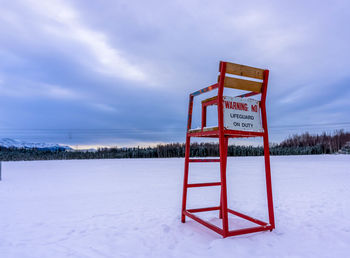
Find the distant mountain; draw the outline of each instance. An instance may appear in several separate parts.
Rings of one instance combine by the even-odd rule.
[[[34,148],[40,149],[55,150],[72,150],[72,148],[71,147],[57,144],[43,143],[31,143],[23,141],[7,138],[3,138],[1,139],[0,140],[0,146],[10,148],[8,147],[23,148],[29,148],[27,149]]]

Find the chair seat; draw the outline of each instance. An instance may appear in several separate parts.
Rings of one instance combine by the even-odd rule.
[[[188,130],[188,134],[192,137],[203,137],[218,138],[219,136],[219,130],[218,126],[213,126],[211,127],[204,127],[203,130],[200,128],[196,128]],[[247,131],[229,130],[225,128],[224,130],[224,134],[226,137],[233,138],[248,137],[252,137],[263,136],[264,132]]]
[[[211,131],[215,131],[218,130],[218,127],[216,126],[212,127],[204,127],[203,130],[205,132]],[[191,129],[190,128],[189,133],[202,132],[202,129],[200,128],[193,128],[195,129]]]

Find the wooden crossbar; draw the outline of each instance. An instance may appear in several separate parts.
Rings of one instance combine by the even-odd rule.
[[[259,68],[256,68],[248,66],[232,63],[226,62],[226,73],[242,76],[254,78],[259,79],[264,79],[264,70]]]
[[[253,81],[240,79],[236,78],[229,77],[225,77],[224,82],[224,87],[228,88],[232,88],[237,89],[261,93],[262,85],[262,83],[260,82]],[[220,79],[220,75],[218,78],[218,82]]]

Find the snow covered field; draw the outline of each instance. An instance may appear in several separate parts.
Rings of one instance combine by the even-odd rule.
[[[0,257],[36,258],[91,257],[272,257],[350,257],[350,155],[295,156],[271,157],[273,188],[275,205],[276,229],[272,232],[264,232],[223,239],[218,235],[190,219],[183,225],[180,221],[180,212],[183,170],[183,159],[139,159],[63,161],[7,162],[2,166],[3,179],[0,183]],[[228,160],[229,206],[236,210],[267,221],[267,215],[262,157],[235,157]],[[189,207],[193,208],[219,204],[219,186],[197,189],[189,189]],[[190,182],[214,181],[219,178],[218,164],[190,164]],[[199,214],[213,222],[217,221],[217,211]],[[246,225],[242,220],[232,217],[229,224],[232,228]]]

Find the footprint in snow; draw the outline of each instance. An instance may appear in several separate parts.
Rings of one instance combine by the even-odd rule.
[[[163,232],[168,233],[169,232],[171,228],[167,225],[166,224],[162,224],[162,226]]]

